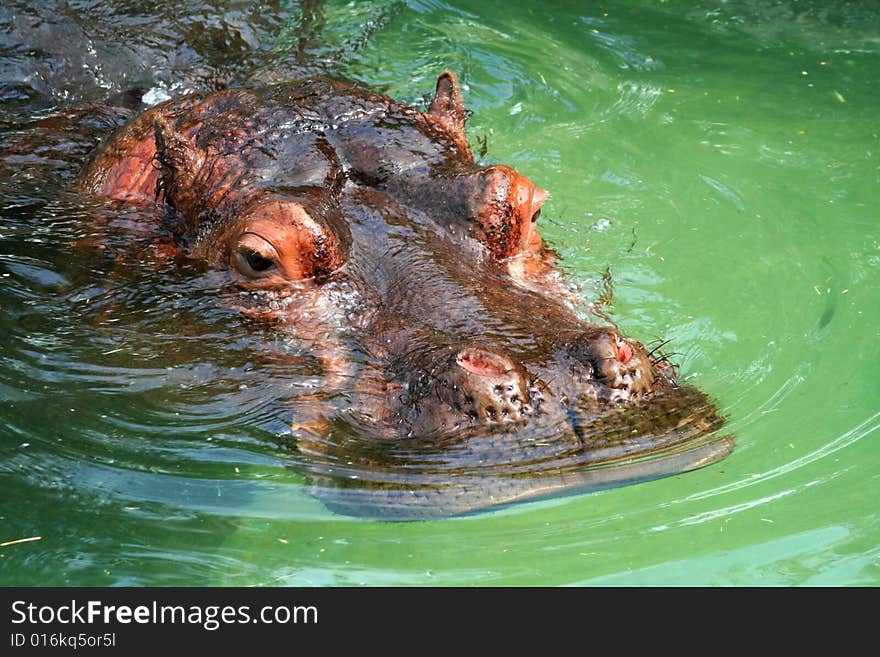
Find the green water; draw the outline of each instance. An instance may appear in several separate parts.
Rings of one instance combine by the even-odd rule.
[[[302,476],[287,468],[270,438],[284,431],[284,422],[239,386],[261,379],[248,359],[247,327],[196,298],[191,313],[209,316],[200,330],[181,322],[178,336],[150,322],[150,294],[139,289],[128,318],[139,327],[108,336],[88,321],[88,280],[58,245],[76,230],[72,201],[32,205],[9,190],[0,231],[0,331],[4,337],[0,361],[0,543],[40,535],[40,540],[0,547],[0,585],[880,585],[880,234],[880,12],[873,3],[774,2],[408,2],[324,3],[321,39],[305,48],[311,58],[341,61],[339,72],[408,102],[423,103],[440,69],[456,70],[473,115],[467,126],[473,143],[486,138],[485,162],[510,163],[552,194],[542,213],[543,235],[560,252],[571,279],[592,299],[609,269],[614,287],[612,316],[625,332],[643,341],[666,338],[683,377],[715,398],[738,445],[731,457],[707,469],[635,486],[520,505],[461,519],[404,523],[366,521],[333,514],[307,494]],[[292,52],[302,14],[291,3],[287,22],[261,36],[261,49],[276,55]],[[186,282],[163,271],[160,290],[185,299]],[[240,336],[232,346],[208,331],[213,322]]]

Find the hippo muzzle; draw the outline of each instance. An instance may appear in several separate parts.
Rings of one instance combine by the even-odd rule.
[[[460,430],[464,427],[507,430],[524,429],[529,422],[540,422],[545,415],[596,413],[610,406],[621,407],[628,403],[647,399],[654,390],[655,367],[644,347],[623,339],[614,329],[594,328],[576,337],[574,341],[559,346],[550,363],[538,363],[530,369],[526,363],[507,356],[501,350],[474,346],[467,346],[448,356],[443,364],[430,370],[428,382],[417,380],[408,381],[409,405],[401,414],[411,431],[421,434]]]

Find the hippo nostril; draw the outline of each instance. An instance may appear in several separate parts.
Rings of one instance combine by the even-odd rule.
[[[429,426],[462,426],[483,427],[500,425],[517,426],[540,414],[539,401],[532,402],[532,388],[539,384],[533,382],[529,386],[527,370],[506,354],[492,349],[475,346],[467,346],[446,354],[446,360],[432,371],[434,385],[424,388],[424,403],[421,411]]]
[[[569,353],[574,359],[581,383],[590,383],[587,379],[591,378],[606,391],[601,393],[609,401],[622,401],[650,392],[653,387],[654,377],[650,357],[638,343],[623,338],[616,330],[602,329],[584,334],[571,345]],[[618,392],[611,393],[612,389]]]
[[[631,345],[623,339],[616,337],[617,359],[621,364],[625,364],[629,361],[633,354],[633,349]]]
[[[471,373],[480,376],[489,376],[496,377],[501,376],[513,368],[513,364],[500,355],[477,348],[467,348],[458,353],[456,357],[456,363],[461,367]]]

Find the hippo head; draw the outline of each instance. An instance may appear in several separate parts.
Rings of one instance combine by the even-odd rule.
[[[84,180],[87,190],[123,201],[158,202],[179,248],[229,271],[231,284],[250,293],[253,312],[268,312],[290,334],[309,343],[324,366],[323,389],[309,409],[294,409],[298,447],[324,499],[337,507],[395,516],[449,515],[561,490],[603,487],[683,471],[721,458],[731,450],[730,439],[713,437],[722,423],[712,403],[696,388],[677,384],[674,367],[613,327],[587,322],[536,226],[547,193],[509,166],[476,164],[465,137],[466,112],[454,74],[440,75],[434,98],[425,112],[348,85],[319,78],[255,91],[237,89],[174,100],[150,110],[115,137],[94,162]]]

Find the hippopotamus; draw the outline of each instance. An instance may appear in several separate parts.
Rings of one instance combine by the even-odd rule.
[[[591,322],[557,264],[558,256],[542,239],[537,224],[548,193],[509,165],[477,163],[464,130],[468,115],[455,74],[443,71],[428,107],[419,109],[342,81],[313,77],[256,89],[238,88],[180,96],[149,109],[116,132],[97,152],[79,181],[82,191],[113,203],[154,207],[156,251],[204,260],[241,292],[236,303],[243,313],[268,320],[309,348],[320,364],[320,387],[292,413],[290,446],[317,496],[333,509],[360,515],[407,519],[459,515],[566,492],[594,490],[684,472],[725,458],[734,446],[713,403],[697,388],[680,382],[669,360],[607,322]]]

